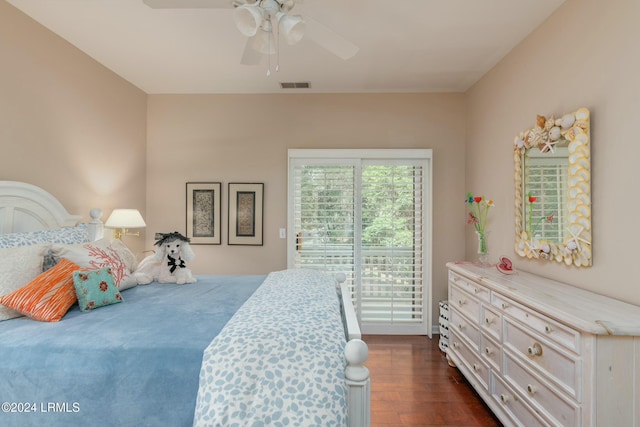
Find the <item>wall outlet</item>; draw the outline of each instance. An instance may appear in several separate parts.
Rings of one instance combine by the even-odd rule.
[[[279,231],[279,236],[281,239],[285,239],[286,237],[286,229],[284,228],[280,228]]]

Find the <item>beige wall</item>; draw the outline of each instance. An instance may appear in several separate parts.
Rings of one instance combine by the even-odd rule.
[[[83,215],[86,221],[91,207],[102,207],[106,218],[114,207],[145,208],[146,176],[145,172],[146,116],[146,94],[125,81],[5,2],[0,1],[0,108],[0,180],[25,181],[41,187],[56,196],[71,213]],[[131,238],[127,241],[134,249],[142,247],[142,241]]]
[[[196,247],[197,259],[191,265],[197,273],[262,273],[286,267],[286,242],[278,238],[278,229],[286,226],[286,154],[288,148],[432,148],[434,155],[433,300],[446,298],[445,262],[464,258],[473,259],[476,245],[470,227],[466,225],[462,198],[466,191],[481,193],[497,201],[490,220],[492,255],[509,254],[518,267],[640,305],[640,293],[636,288],[637,264],[634,260],[640,199],[636,194],[636,160],[640,154],[635,123],[640,112],[640,59],[635,41],[640,40],[640,4],[635,0],[569,0],[466,94],[222,95],[146,95],[4,2],[0,1],[0,139],[0,179],[28,181],[51,191],[71,212],[85,215],[90,207],[99,206],[108,214],[113,207],[136,207],[142,210],[149,226],[143,239],[127,238],[133,248],[152,248],[154,231],[185,231],[185,182],[190,181],[222,181],[225,198],[227,182],[265,182],[265,226],[264,247],[226,246],[226,198],[223,202],[223,245]],[[536,114],[561,114],[582,106],[592,110],[594,267],[583,269],[516,258],[513,249],[513,164],[511,146],[516,133],[533,125]]]
[[[147,246],[151,248],[153,232],[185,231],[185,183],[189,181],[223,182],[223,244],[219,246],[195,246],[196,260],[190,264],[197,273],[235,274],[244,273],[261,273],[286,268],[286,241],[278,238],[278,229],[286,227],[287,213],[287,148],[433,148],[434,257],[433,292],[435,302],[446,297],[446,261],[463,257],[464,232],[452,212],[462,209],[464,186],[464,104],[462,94],[355,94],[335,95],[292,94],[282,95],[150,95],[148,105],[147,209]],[[264,247],[227,246],[227,186],[229,182],[265,182]]]
[[[495,255],[506,254],[514,260],[517,268],[560,280],[597,292],[640,305],[638,285],[639,262],[636,258],[640,242],[639,222],[640,200],[638,194],[640,146],[638,142],[638,118],[640,114],[640,58],[638,47],[640,36],[640,3],[636,0],[568,0],[565,4],[467,93],[467,169],[466,184],[468,189],[495,199],[497,206],[491,211],[491,252]],[[535,125],[536,114],[555,115],[573,111],[582,106],[591,109],[592,142],[593,267],[584,269],[518,258],[514,252],[513,162],[512,145],[516,133]],[[466,255],[472,257],[476,245],[468,228]]]

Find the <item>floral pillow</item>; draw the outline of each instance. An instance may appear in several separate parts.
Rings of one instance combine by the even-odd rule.
[[[23,246],[29,246],[37,244],[57,243],[66,244],[76,244],[88,242],[88,226],[85,222],[76,226],[50,230],[24,232],[12,233],[0,235],[0,248],[7,248]]]
[[[97,270],[81,271],[75,271],[73,275],[73,281],[79,306],[82,312],[86,312],[102,306],[118,303],[124,301],[118,289],[114,283],[114,278],[109,267],[105,267]]]
[[[67,258],[85,269],[99,269],[105,267],[110,267],[114,280],[115,286],[121,291],[137,285],[137,282],[132,273],[136,266],[136,260],[135,256],[120,239],[111,241],[105,238],[93,242],[75,245],[52,244],[51,251],[55,259]]]

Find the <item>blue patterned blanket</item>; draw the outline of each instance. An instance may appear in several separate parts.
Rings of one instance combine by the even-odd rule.
[[[345,363],[343,353],[346,344],[334,279],[320,272],[308,270],[287,270],[270,274],[262,285],[237,312],[204,352],[194,422],[196,427],[213,426],[343,426],[347,424],[346,387],[344,376]]]

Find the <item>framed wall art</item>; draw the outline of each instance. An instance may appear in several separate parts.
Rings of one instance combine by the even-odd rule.
[[[186,185],[187,200],[186,207],[186,223],[187,237],[191,239],[191,244],[204,244],[217,245],[221,244],[221,182],[188,182]]]
[[[228,194],[228,245],[263,245],[263,203],[264,183],[229,183]]]

